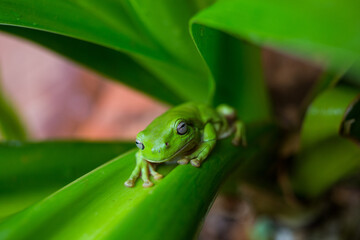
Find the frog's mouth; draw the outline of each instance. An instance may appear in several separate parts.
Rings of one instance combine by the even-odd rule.
[[[191,141],[188,142],[180,149],[171,156],[167,158],[159,160],[153,160],[146,158],[146,161],[153,163],[162,163],[170,160],[176,157],[180,153],[193,142]]]

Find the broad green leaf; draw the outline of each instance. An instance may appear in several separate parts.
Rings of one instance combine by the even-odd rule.
[[[0,83],[0,140],[2,139],[11,140],[15,139],[20,140],[25,140],[27,137],[26,131],[24,126],[19,116],[9,98],[4,92]]]
[[[263,150],[269,141],[260,141],[273,133],[273,129],[268,126],[248,128],[249,147],[245,148],[231,146],[230,139],[220,141],[212,154],[200,168],[195,168],[190,165],[183,166],[167,165],[161,165],[158,170],[165,175],[164,179],[157,181],[153,188],[144,189],[139,181],[133,189],[126,188],[123,184],[135,166],[135,149],[116,158],[112,161],[98,168],[75,181],[38,203],[15,215],[3,220],[0,224],[0,238],[11,239],[104,239],[161,239],[165,236],[169,239],[191,239],[198,230],[199,226],[214,198],[221,183],[235,167],[249,161]]]
[[[301,151],[295,162],[292,176],[292,180],[295,191],[299,194],[308,197],[317,197],[329,189],[332,185],[340,180],[360,167],[360,149],[357,143],[345,137],[350,134],[352,125],[356,126],[356,130],[359,124],[357,121],[359,117],[358,107],[353,109],[351,103],[358,100],[357,96],[360,94],[360,90],[352,87],[344,86],[340,86],[327,90],[321,94],[309,107],[303,125],[301,136]],[[352,117],[349,119],[346,118],[350,113]]]
[[[310,0],[298,1],[273,0],[265,1],[232,0],[218,1],[213,5],[199,13],[193,20],[194,22],[235,35],[250,42],[263,46],[271,47],[325,64],[330,67],[334,66],[341,70],[347,66],[360,56],[360,21],[359,16],[360,2],[356,0],[322,0],[314,1]]]
[[[62,141],[48,142],[26,143],[14,141],[0,143],[0,218],[23,208],[58,189],[95,168],[133,147],[134,143],[118,142],[86,142]]]
[[[302,127],[301,140],[301,148],[304,150],[332,136],[339,135],[341,127],[341,125],[350,104],[360,92],[360,90],[352,87],[339,85],[335,88],[331,88],[319,95],[309,107]]]
[[[240,118],[246,122],[270,120],[269,100],[267,94],[262,70],[261,53],[261,48],[236,38],[223,32],[221,28],[217,29],[212,28],[202,21],[203,11],[200,15],[196,16],[192,19],[190,29],[193,37],[202,56],[206,62],[213,78],[212,93],[214,96],[213,104],[227,103],[237,108]]]
[[[95,69],[109,75],[109,72],[119,71],[123,72],[135,70],[141,67],[145,68],[139,76],[130,73],[112,74],[111,77],[127,76],[131,75],[136,78],[124,82],[133,87],[140,87],[140,90],[150,92],[160,99],[173,103],[160,94],[156,94],[157,85],[162,85],[161,90],[167,89],[180,100],[184,101],[189,100],[207,102],[209,97],[209,84],[204,65],[191,40],[187,26],[188,18],[198,11],[198,2],[186,1],[171,2],[179,6],[176,8],[172,7],[164,0],[155,3],[149,0],[140,2],[133,0],[120,1],[78,0],[74,1],[42,0],[31,2],[24,0],[5,0],[0,2],[1,13],[0,18],[0,24],[7,25],[6,30],[39,42],[51,48],[55,46],[55,50],[87,65],[94,66],[96,60],[103,61],[102,66]],[[33,36],[31,32],[27,32],[11,29],[15,26],[47,32]],[[157,78],[152,86],[140,78],[143,73],[153,76],[146,76],[147,80],[153,78]],[[91,60],[86,60],[87,55],[91,55],[94,48],[96,56],[90,56]],[[88,42],[84,47],[76,48],[83,42]],[[71,39],[66,39],[57,35],[65,36]],[[104,50],[105,60],[101,57]],[[126,63],[123,67],[118,63]]]

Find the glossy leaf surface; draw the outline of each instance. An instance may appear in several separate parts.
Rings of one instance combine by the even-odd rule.
[[[260,153],[267,141],[259,141],[266,138],[274,132],[267,126],[249,129],[248,135],[251,148],[237,148],[231,145],[230,139],[220,141],[212,155],[205,162],[201,168],[195,168],[190,165],[183,166],[163,165],[158,170],[165,175],[164,179],[157,181],[153,188],[144,189],[139,181],[133,189],[126,188],[123,184],[135,165],[135,149],[94,170],[35,205],[11,217],[4,220],[0,224],[0,238],[23,239],[35,238],[40,239],[45,239],[49,238],[60,239],[68,238],[77,239],[85,238],[90,239],[159,239],[165,235],[170,239],[189,239],[197,232],[198,224],[203,218],[215,196],[220,184],[236,166],[247,162]],[[137,227],[135,232],[133,226]]]
[[[227,1],[218,1],[213,5],[198,14],[193,20],[194,22],[223,31],[259,45],[271,47],[309,59],[322,63],[329,67],[334,67],[340,70],[350,64],[360,56],[360,47],[358,43],[360,40],[360,33],[358,13],[358,9],[360,9],[360,2],[356,0],[326,0],[314,1],[310,0],[300,1],[286,1],[282,0],[260,1],[236,0],[229,0]]]
[[[70,141],[66,142],[60,141],[51,142],[23,143],[18,141],[0,142],[0,218],[19,210],[42,198],[95,168],[129,149],[134,147],[134,143],[118,142],[78,142]]]
[[[212,88],[213,101],[215,106],[222,103],[227,103],[233,106],[238,110],[238,114],[243,121],[248,122],[254,122],[268,120],[271,118],[271,113],[262,70],[261,51],[259,47],[240,40],[216,29],[211,28],[206,25],[200,25],[195,23],[200,19],[196,17],[192,21],[191,29],[194,40],[211,73],[213,83]]]

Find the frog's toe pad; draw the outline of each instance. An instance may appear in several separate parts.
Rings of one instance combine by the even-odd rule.
[[[196,159],[192,159],[191,161],[191,165],[195,167],[200,167],[201,163],[200,160]]]
[[[157,180],[164,178],[163,177],[163,175],[157,173],[157,174],[154,175],[154,179]]]
[[[142,186],[145,188],[152,187],[153,185],[154,184],[150,181],[145,181]]]
[[[177,163],[180,165],[185,165],[189,163],[189,160],[187,159],[180,159],[182,160],[178,160]]]
[[[124,184],[125,186],[130,188],[134,186],[134,180],[127,180]]]

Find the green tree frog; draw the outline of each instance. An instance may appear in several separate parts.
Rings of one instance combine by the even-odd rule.
[[[143,131],[139,132],[136,138],[136,145],[139,149],[136,155],[136,166],[128,180],[124,183],[126,187],[133,187],[140,174],[143,181],[143,187],[150,187],[154,184],[150,181],[149,174],[153,176],[156,181],[164,176],[155,171],[154,164],[172,161],[182,165],[190,162],[192,166],[199,167],[208,156],[214,147],[217,140],[225,138],[234,133],[233,144],[237,145],[241,144],[246,145],[245,130],[244,125],[241,121],[237,119],[235,109],[225,104],[220,105],[215,109],[203,104],[188,102],[171,109],[166,112],[152,121]]]

